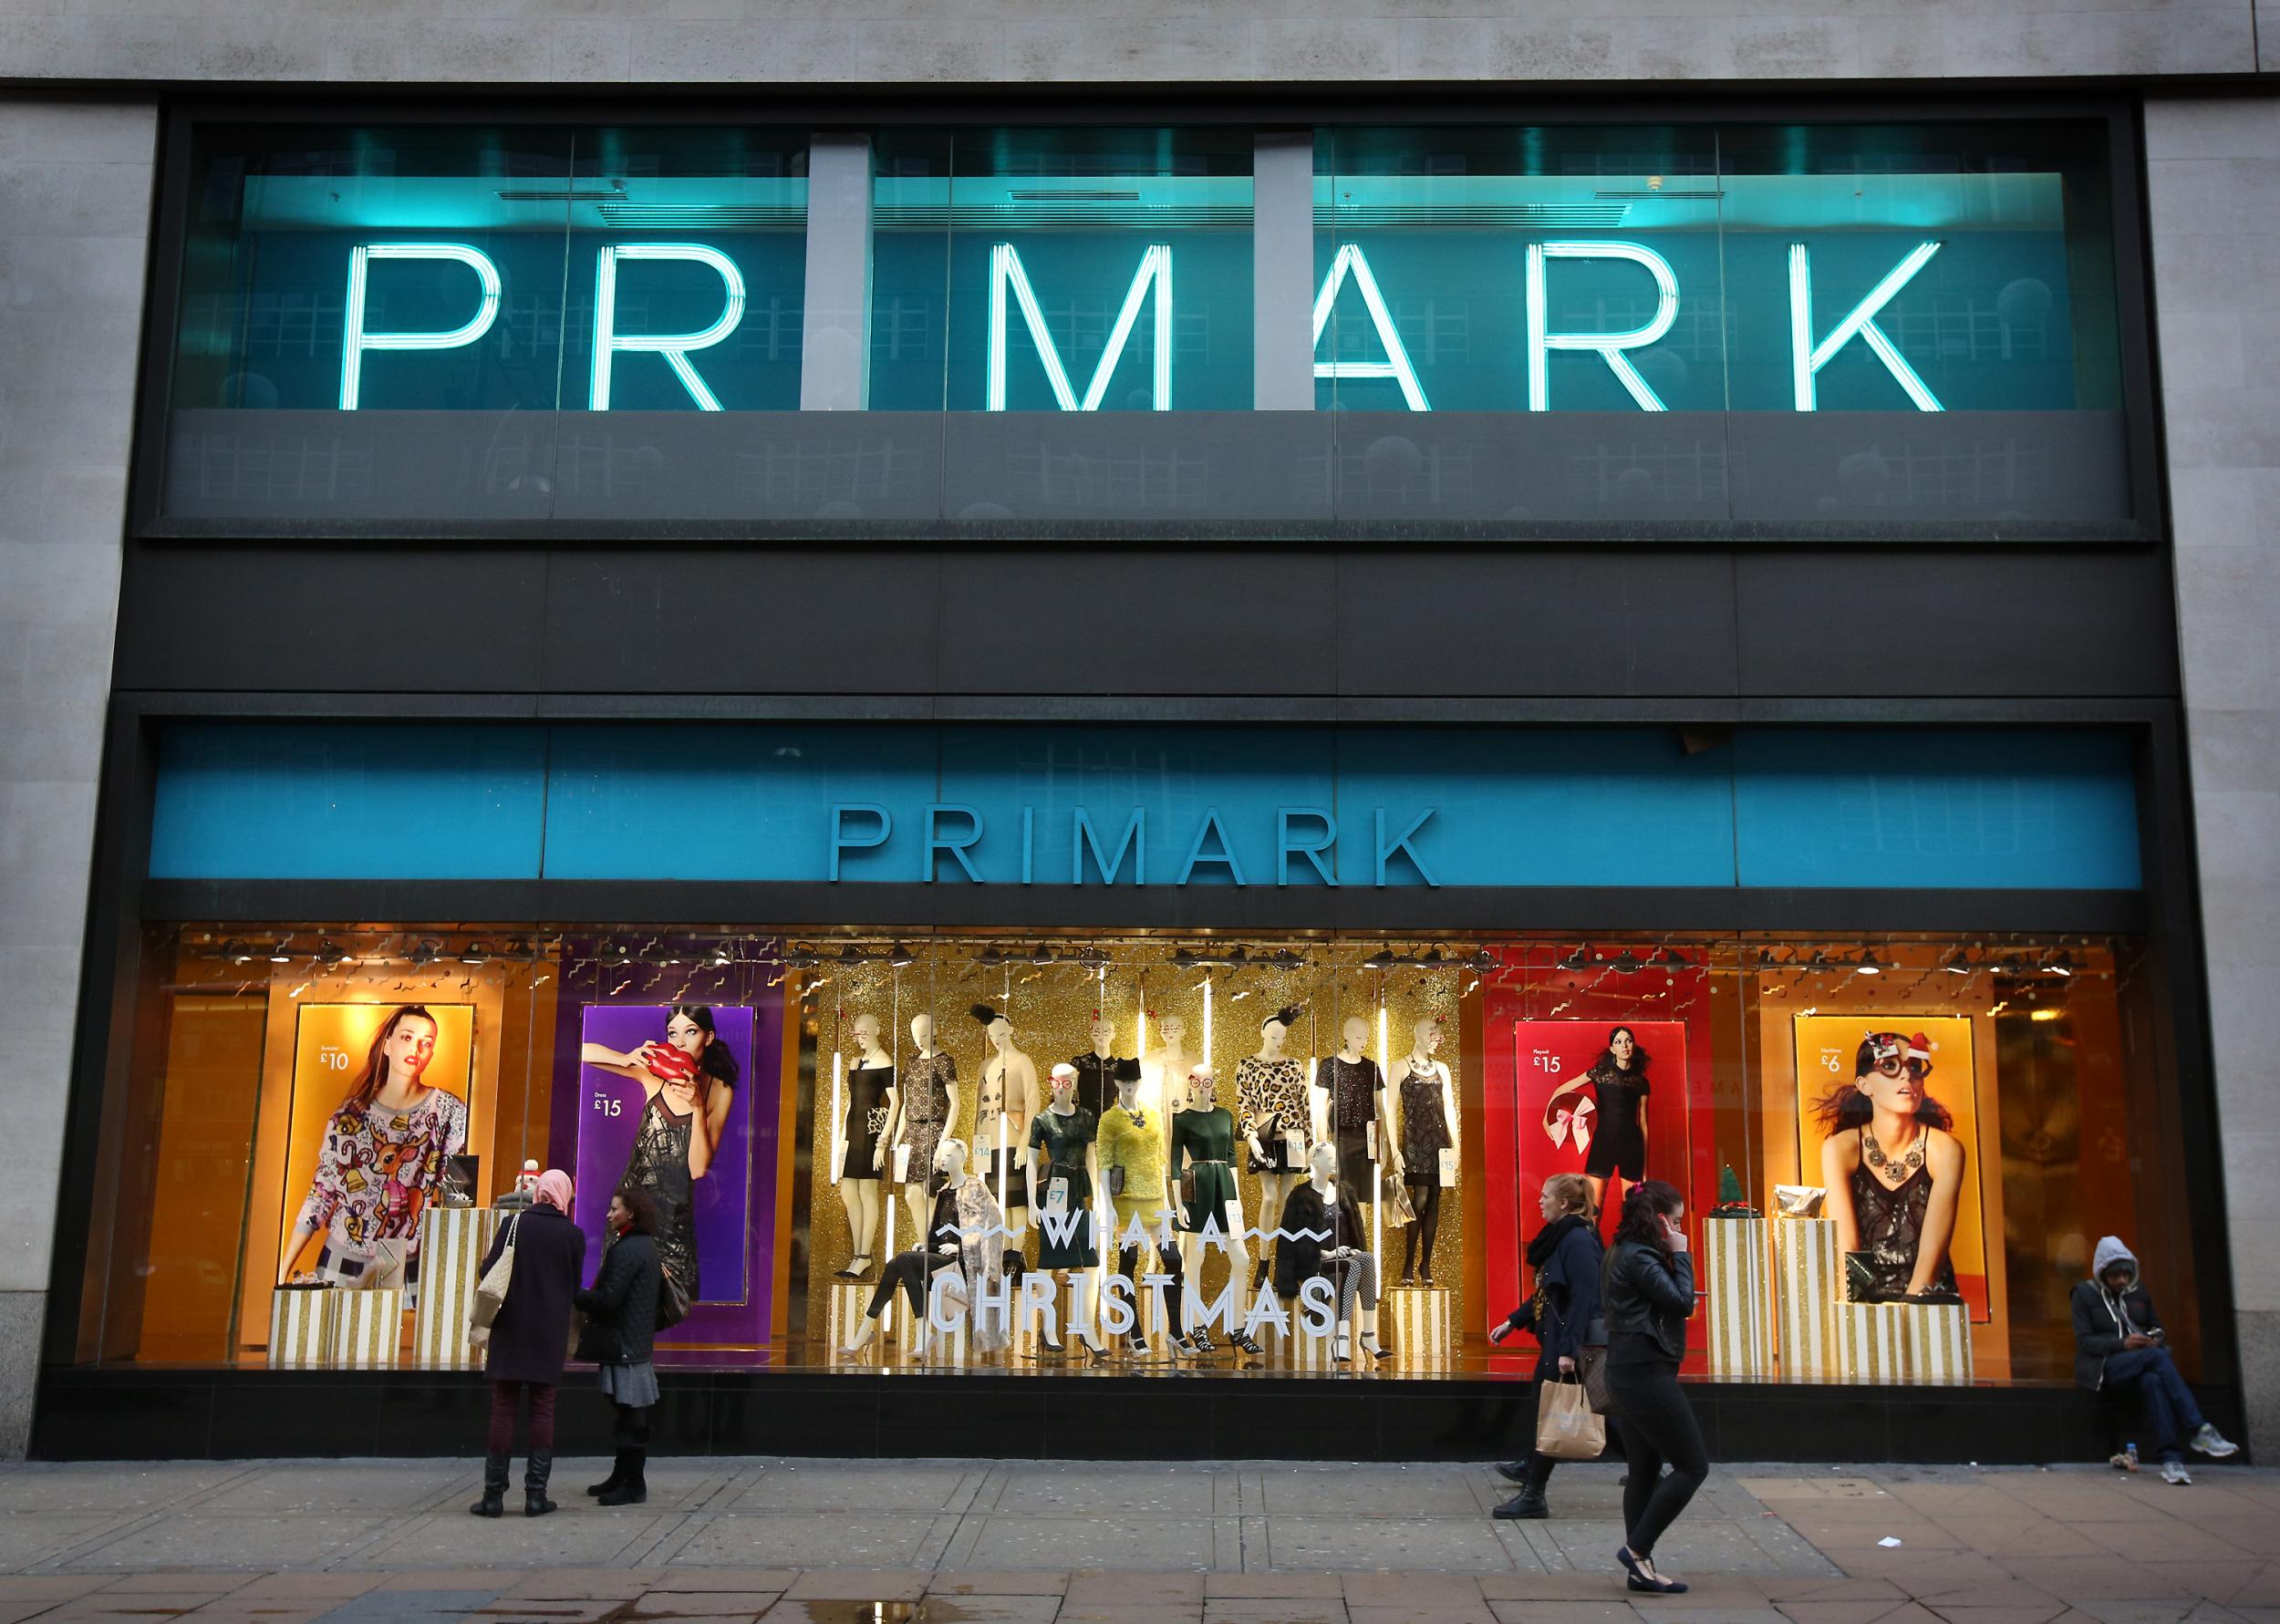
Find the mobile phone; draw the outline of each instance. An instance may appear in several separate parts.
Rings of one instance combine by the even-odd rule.
[[[2157,1343],[2164,1342],[2166,1334],[2162,1328],[2156,1327],[2148,1333],[2151,1340]]]

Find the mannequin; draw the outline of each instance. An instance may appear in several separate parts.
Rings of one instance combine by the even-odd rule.
[[[1093,1112],[1096,1120],[1107,1111],[1127,1072],[1135,1081],[1142,1075],[1138,1058],[1116,1058],[1113,1053],[1114,1024],[1097,1013],[1090,1028],[1092,1049],[1073,1058],[1077,1075],[1075,1101],[1080,1107]]]
[[[896,1082],[893,1057],[880,1044],[880,1023],[875,1014],[859,1015],[851,1027],[859,1053],[847,1074],[848,1091],[842,1131],[844,1146],[838,1179],[840,1195],[849,1223],[853,1253],[848,1267],[837,1272],[840,1279],[859,1280],[870,1273],[881,1211],[881,1185],[887,1144],[886,1129],[893,1114]]]
[[[1259,1051],[1239,1062],[1236,1074],[1237,1114],[1248,1148],[1248,1168],[1259,1178],[1261,1215],[1279,1214],[1292,1185],[1305,1177],[1311,1112],[1301,1061],[1284,1053],[1287,1038],[1301,1011],[1300,1006],[1286,1006],[1262,1019]],[[1263,1246],[1251,1281],[1254,1292],[1270,1267],[1270,1259]]]
[[[1031,1157],[1029,1184],[1037,1196],[1032,1210],[1039,1238],[1039,1267],[1051,1272],[1057,1288],[1066,1287],[1070,1271],[1092,1271],[1099,1262],[1094,1191],[1098,1188],[1097,1117],[1073,1101],[1079,1071],[1066,1061],[1052,1069],[1049,1103],[1031,1117],[1026,1140]],[[1105,1357],[1091,1298],[1094,1276],[1081,1274],[1081,1292],[1086,1303],[1073,1315],[1077,1331],[1096,1363]],[[1063,1241],[1044,1226],[1043,1218],[1061,1213],[1077,1216],[1079,1225]],[[1047,1334],[1041,1339],[1046,1352],[1062,1352],[1061,1343]]]
[[[904,1205],[915,1225],[928,1213],[933,1194],[934,1152],[958,1112],[957,1071],[953,1058],[935,1047],[936,1029],[932,1014],[922,1011],[911,1019],[909,1030],[917,1052],[902,1070],[894,1112],[893,1142],[907,1151],[907,1164],[901,1170]]]
[[[910,1352],[922,1357],[928,1341],[927,1298],[934,1276],[945,1268],[958,1268],[963,1276],[969,1315],[977,1281],[1003,1272],[1019,1281],[1021,1258],[1003,1255],[1002,1216],[987,1184],[969,1171],[966,1145],[954,1136],[940,1139],[928,1174],[938,1187],[918,1246],[890,1259],[883,1271],[859,1333],[841,1352],[857,1354],[875,1341],[881,1315],[897,1288],[905,1291],[916,1320]],[[986,1353],[1004,1345],[1003,1329],[994,1322],[976,1331],[976,1350]]]
[[[1014,1045],[1015,1032],[1009,1019],[990,1005],[976,1004],[969,1009],[974,1019],[984,1028],[992,1051],[983,1061],[978,1089],[974,1135],[977,1165],[994,1188],[1003,1184],[1003,1205],[1009,1209],[1030,1205],[1023,1168],[1031,1117],[1037,1107],[1037,1080],[1033,1060]],[[1000,1150],[1000,1117],[1003,1117],[1003,1153]]]
[[[1166,1205],[1165,1134],[1156,1114],[1142,1104],[1140,1071],[1135,1064],[1129,1075],[1118,1077],[1118,1101],[1102,1115],[1098,1134],[1098,1160],[1105,1180],[1101,1195],[1118,1245],[1118,1273],[1136,1283],[1141,1246],[1122,1244],[1122,1237],[1136,1217],[1153,1238],[1161,1234]],[[1160,1271],[1173,1277],[1168,1300],[1171,1318],[1170,1339],[1176,1352],[1187,1355],[1196,1351],[1184,1329],[1184,1271],[1179,1249],[1169,1241],[1152,1238],[1148,1245]],[[1126,1337],[1127,1350],[1136,1356],[1147,1352],[1147,1343],[1136,1322]]]
[[[1443,1029],[1437,1018],[1417,1021],[1413,1029],[1413,1048],[1402,1063],[1402,1074],[1395,1090],[1400,1103],[1404,1176],[1417,1218],[1404,1232],[1402,1285],[1407,1286],[1418,1277],[1415,1266],[1422,1246],[1422,1283],[1433,1286],[1432,1259],[1437,1232],[1442,1188],[1440,1173],[1441,1151],[1455,1147],[1456,1109],[1450,1068],[1434,1057],[1443,1040]]]
[[[1226,1240],[1231,1279],[1241,1280],[1249,1246],[1242,1233],[1239,1198],[1232,1157],[1236,1136],[1233,1116],[1216,1102],[1217,1074],[1199,1062],[1188,1071],[1185,1094],[1187,1107],[1174,1117],[1171,1137],[1170,1195],[1182,1212],[1181,1240],[1185,1277],[1201,1288],[1207,1223],[1214,1223]],[[1194,1168],[1195,1200],[1183,1203],[1176,1189],[1187,1167]],[[1257,1357],[1262,1350],[1246,1332],[1238,1329],[1229,1340],[1242,1352]],[[1206,1354],[1215,1351],[1207,1329],[1198,1325],[1191,1334],[1197,1350]]]
[[[1382,1361],[1391,1355],[1377,1340],[1377,1259],[1366,1248],[1361,1206],[1355,1191],[1341,1178],[1341,1155],[1337,1145],[1327,1142],[1316,1143],[1310,1156],[1310,1176],[1293,1189],[1278,1223],[1285,1236],[1276,1243],[1275,1286],[1280,1298],[1294,1299],[1307,1278],[1319,1275],[1334,1282],[1337,1306],[1334,1358],[1341,1364],[1351,1363],[1355,1312],[1360,1309],[1359,1345],[1374,1360]]]
[[[1371,1153],[1369,1129],[1374,1123],[1379,1159],[1390,1159],[1397,1177],[1403,1172],[1403,1160],[1394,1137],[1384,1075],[1376,1061],[1365,1054],[1369,1024],[1357,1015],[1343,1021],[1341,1050],[1319,1063],[1315,1082],[1317,1138],[1330,1138],[1338,1149],[1340,1179],[1353,1188],[1357,1202],[1366,1207],[1375,1194],[1373,1158]]]
[[[1186,1079],[1197,1060],[1184,1050],[1185,1019],[1177,1015],[1166,1015],[1156,1026],[1163,1045],[1143,1061],[1144,1096],[1151,1100],[1162,1112],[1166,1124],[1185,1105]]]

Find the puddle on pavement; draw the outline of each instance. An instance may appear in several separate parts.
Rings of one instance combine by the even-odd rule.
[[[976,1615],[958,1598],[930,1597],[916,1602],[902,1600],[881,1601],[791,1599],[780,1600],[762,1616],[765,1624],[962,1624]]]

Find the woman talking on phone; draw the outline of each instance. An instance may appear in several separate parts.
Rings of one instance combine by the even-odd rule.
[[[1677,1378],[1685,1346],[1685,1325],[1697,1297],[1680,1192],[1666,1183],[1650,1179],[1632,1186],[1625,1195],[1612,1248],[1604,1266],[1602,1302],[1609,1339],[1606,1367],[1611,1397],[1622,1425],[1629,1467],[1624,1494],[1626,1544],[1618,1553],[1632,1592],[1682,1594],[1688,1586],[1658,1574],[1652,1558],[1655,1544],[1704,1483],[1709,1466],[1699,1428]]]

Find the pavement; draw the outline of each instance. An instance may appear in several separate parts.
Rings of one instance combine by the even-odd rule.
[[[310,1624],[2280,1624],[2280,1472],[2208,1465],[2189,1488],[2099,1468],[1722,1466],[1657,1551],[1662,1569],[1694,1586],[1684,1598],[1631,1597],[1612,1562],[1620,1538],[1620,1464],[1563,1465],[1553,1479],[1551,1520],[1500,1524],[1486,1515],[1506,1489],[1487,1467],[1252,1464],[1162,1464],[689,1458],[653,1462],[648,1505],[606,1512],[579,1492],[606,1464],[565,1459],[554,1484],[564,1511],[544,1519],[469,1517],[480,1477],[474,1461],[301,1461],[0,1466],[0,1624],[189,1619]]]

